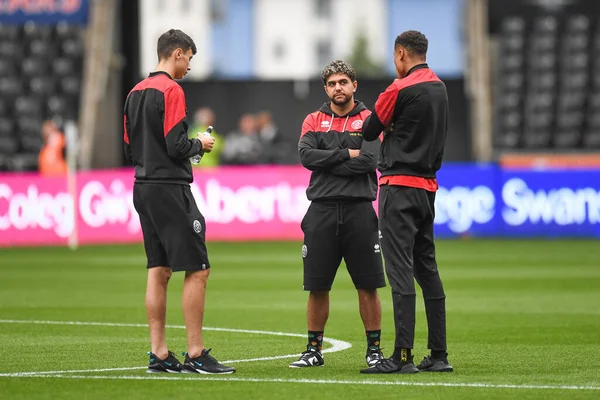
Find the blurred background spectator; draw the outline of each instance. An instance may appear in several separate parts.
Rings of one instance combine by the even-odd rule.
[[[267,111],[260,111],[256,116],[257,123],[258,127],[259,136],[264,143],[275,143],[280,141],[279,133],[277,128],[272,119],[271,114]]]
[[[41,134],[43,141],[43,145],[39,154],[39,173],[45,176],[65,176],[67,172],[67,165],[65,159],[65,139],[63,134],[59,129],[55,122],[48,120],[43,123]]]
[[[240,119],[238,129],[230,133],[226,136],[223,150],[221,156],[223,164],[236,165],[250,165],[263,163],[265,159],[265,148],[262,140],[259,134],[258,118],[252,114],[245,114]]]
[[[258,130],[264,151],[264,162],[270,164],[289,164],[291,159],[292,164],[296,161],[295,157],[290,157],[290,154],[294,154],[297,150],[297,142],[296,138],[291,138],[283,136],[273,120],[271,113],[268,111],[261,111],[256,115],[258,126]]]
[[[221,155],[224,145],[223,137],[218,132],[216,125],[216,117],[214,111],[208,107],[201,107],[195,112],[193,122],[188,129],[189,137],[196,137],[206,131],[209,126],[214,127],[211,134],[215,139],[215,145],[210,153],[206,153],[204,154],[200,163],[194,165],[194,167],[210,168],[218,166],[220,163]]]

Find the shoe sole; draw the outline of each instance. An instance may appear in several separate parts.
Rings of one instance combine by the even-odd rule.
[[[183,371],[167,370],[166,371],[156,370],[149,369],[145,372],[148,373],[152,374],[161,373],[179,373]]]
[[[437,361],[431,365],[426,368],[419,368],[421,371],[426,372],[453,372],[453,367],[449,363],[445,363],[441,361]]]
[[[385,371],[376,371],[373,366],[365,370],[361,370],[360,373],[363,374],[415,374],[421,372],[415,367],[409,368],[405,368],[408,366],[405,366],[399,370],[395,371],[383,372]]]
[[[431,368],[425,369],[420,369],[421,372],[429,372],[433,373],[438,372],[453,372],[453,367],[451,366],[447,367],[445,367],[441,369],[435,369]]]
[[[393,374],[415,374],[421,372],[418,370],[403,370],[388,372],[379,372],[381,371],[374,372],[370,372],[372,371],[367,372],[363,370],[361,370],[360,373],[363,374],[384,374],[388,375]]]
[[[192,371],[185,369],[187,370],[182,370],[182,373],[191,374],[196,374],[194,373],[202,374],[206,374],[210,375],[214,374],[218,375],[233,374],[235,371],[215,372],[210,372],[202,370],[198,370],[196,369]]]
[[[316,367],[324,367],[324,364],[320,365],[309,365],[299,366],[289,365],[289,368],[299,369],[299,368]]]

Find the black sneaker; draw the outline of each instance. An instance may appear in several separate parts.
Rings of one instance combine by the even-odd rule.
[[[384,357],[382,352],[381,349],[374,350],[368,349],[365,358],[366,356],[366,362],[369,367],[373,367],[374,366],[378,363],[384,360]]]
[[[427,372],[453,372],[453,367],[449,363],[446,357],[438,359],[433,358],[430,354],[429,356],[425,357],[421,363],[417,367],[420,371]]]
[[[214,374],[230,374],[236,372],[235,368],[222,365],[213,357],[209,353],[212,349],[203,349],[201,355],[195,358],[191,358],[187,352],[182,354],[186,356],[182,371],[182,372],[187,373]]]
[[[167,358],[163,360],[161,359],[153,353],[149,352],[147,353],[150,358],[147,373],[178,373],[182,371],[182,366],[179,360],[174,356],[176,355],[169,350]]]
[[[404,374],[418,373],[420,371],[414,365],[412,361],[412,355],[409,361],[400,362],[392,358],[384,359],[376,364],[372,367],[365,369],[361,370],[360,373],[367,374],[387,374],[391,373]]]
[[[324,366],[324,360],[321,353],[318,351],[312,350],[308,350],[303,352],[299,359],[289,364],[289,368],[298,368],[320,366]]]

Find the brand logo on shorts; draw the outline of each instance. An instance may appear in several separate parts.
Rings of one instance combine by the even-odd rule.
[[[307,255],[307,247],[308,246],[304,245],[302,247],[302,256],[304,259]]]
[[[382,233],[381,230],[378,231],[379,239],[382,239],[383,235],[382,237]]]
[[[351,126],[352,128],[357,130],[362,128],[363,124],[363,121],[361,120],[357,120],[353,122],[352,122]]]
[[[375,244],[374,247],[374,253],[380,253],[380,246],[379,244]]]
[[[201,224],[198,220],[194,220],[193,223],[193,227],[194,231],[198,234],[201,233],[202,229],[202,225]]]

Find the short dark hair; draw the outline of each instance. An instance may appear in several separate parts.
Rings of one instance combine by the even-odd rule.
[[[323,69],[321,77],[324,84],[326,84],[328,79],[331,75],[338,74],[345,74],[349,77],[352,82],[356,81],[356,73],[353,67],[349,64],[342,60],[335,60],[330,63]]]
[[[159,37],[157,44],[157,54],[160,61],[168,58],[175,49],[180,48],[185,52],[191,49],[193,54],[195,55],[197,51],[194,41],[187,34],[180,30],[175,29],[171,29],[163,34]]]
[[[425,57],[428,49],[428,40],[424,34],[418,31],[414,30],[410,30],[404,32],[396,37],[394,47],[395,49],[399,46],[405,47],[410,53],[419,56]]]

